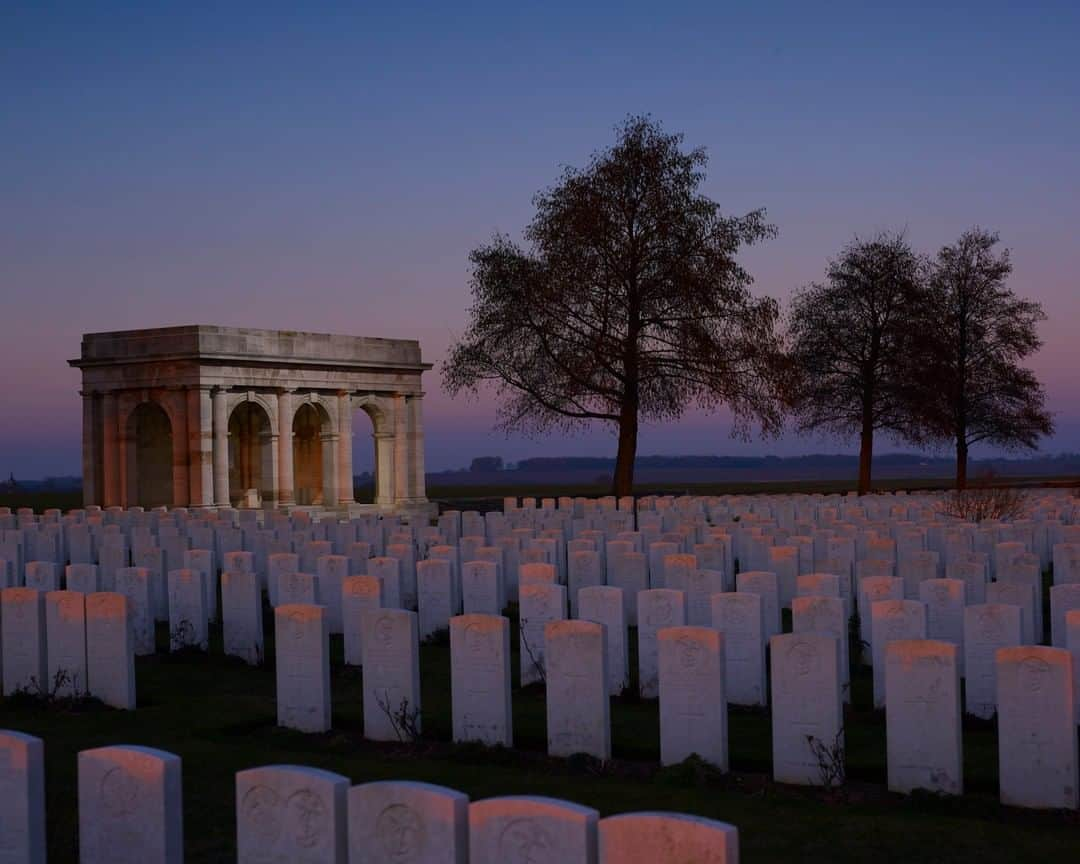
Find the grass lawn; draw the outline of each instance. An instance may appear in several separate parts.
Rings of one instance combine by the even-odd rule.
[[[629,697],[614,699],[612,714],[614,760],[604,768],[587,759],[553,760],[546,757],[544,700],[541,686],[514,691],[514,751],[451,744],[449,644],[425,645],[421,652],[424,739],[413,745],[377,745],[361,738],[361,670],[342,666],[340,636],[332,643],[334,731],[323,735],[302,735],[275,727],[273,664],[253,669],[221,656],[220,630],[213,634],[210,654],[157,655],[137,660],[138,711],[117,712],[94,705],[47,705],[19,698],[0,700],[0,726],[37,735],[45,740],[50,863],[77,861],[76,752],[109,744],[142,744],[170,751],[183,758],[186,862],[234,862],[234,772],[275,762],[317,766],[343,774],[356,783],[379,779],[413,779],[451,786],[477,798],[510,794],[548,795],[593,806],[603,814],[662,808],[726,820],[739,828],[744,862],[976,862],[980,864],[1079,860],[1080,820],[1076,814],[1020,812],[997,803],[996,733],[991,723],[970,723],[964,728],[965,797],[949,801],[927,796],[902,797],[886,792],[884,715],[871,709],[871,678],[861,669],[853,680],[853,705],[846,720],[849,781],[843,791],[823,792],[774,785],[770,780],[770,725],[766,711],[730,710],[731,774],[722,777],[693,764],[659,769],[658,706]],[[267,653],[272,659],[272,617],[268,616]],[[158,631],[159,652],[168,644],[163,624]],[[513,633],[515,681],[517,635]]]

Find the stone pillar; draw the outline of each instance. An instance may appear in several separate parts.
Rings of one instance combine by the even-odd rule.
[[[379,507],[388,509],[394,506],[395,472],[394,456],[395,444],[395,436],[393,432],[378,432],[373,435],[374,441],[376,466],[375,470],[376,478],[376,484],[374,501]]]
[[[342,390],[337,392],[338,428],[338,500],[340,504],[346,505],[354,502],[354,489],[352,447],[352,409],[351,396],[348,391]]]
[[[394,416],[394,505],[409,498],[409,421],[406,402],[406,397],[402,394],[393,394]]]
[[[206,384],[187,389],[187,428],[189,467],[188,477],[189,489],[189,505],[195,507],[213,507],[213,451],[212,400],[210,387]]]
[[[295,500],[294,491],[292,390],[282,389],[277,393],[278,413],[278,428],[279,432],[278,451],[277,502],[279,506],[293,504]]]
[[[118,483],[118,504],[125,508],[138,505],[135,486],[136,460],[135,443],[129,434],[133,419],[132,414],[139,401],[139,396],[128,391],[117,393],[117,430],[119,478]]]
[[[326,507],[336,507],[339,499],[339,460],[338,456],[339,436],[336,431],[321,434],[322,480],[322,504]]]
[[[102,507],[120,506],[120,454],[119,450],[117,397],[115,391],[104,392],[102,409],[103,419],[102,425],[103,479]]]
[[[82,452],[82,481],[84,505],[102,504],[102,491],[98,475],[96,454],[98,449],[100,432],[95,419],[95,395],[93,390],[81,391],[83,401]]]
[[[422,411],[423,392],[407,397],[409,425],[408,433],[409,463],[409,498],[416,502],[426,502],[425,462]]]
[[[169,414],[172,434],[172,451],[173,507],[185,507],[189,505],[189,479],[190,447],[188,435],[187,402],[185,389],[178,387],[169,387],[164,395],[172,410]],[[175,418],[175,426],[171,425]]]
[[[228,423],[226,399],[226,391],[222,388],[215,388],[212,392],[213,434],[213,472],[214,506],[225,507],[230,506],[229,493],[228,460]]]

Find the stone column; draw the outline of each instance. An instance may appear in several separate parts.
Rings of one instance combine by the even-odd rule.
[[[213,441],[211,388],[207,385],[200,385],[187,389],[187,427],[189,462],[189,497],[190,507],[213,507]]]
[[[395,462],[394,458],[395,444],[395,436],[393,432],[378,432],[373,435],[375,448],[376,473],[375,504],[384,509],[390,509],[394,506],[395,472]]]
[[[170,424],[175,417],[175,427],[171,426],[172,436],[172,451],[173,507],[186,507],[190,504],[189,491],[190,445],[188,437],[187,404],[186,390],[180,387],[168,387],[163,398],[171,407]]]
[[[104,392],[102,409],[103,419],[102,427],[103,477],[103,499],[100,503],[105,507],[120,506],[120,454],[119,450],[117,397],[115,391]]]
[[[226,398],[226,391],[222,388],[216,388],[212,391],[213,435],[213,473],[214,505],[220,507],[230,506],[229,493],[228,460],[228,424]]]
[[[409,425],[408,435],[410,461],[409,474],[409,497],[415,502],[426,502],[425,456],[422,411],[423,392],[407,397]]]
[[[339,436],[336,431],[322,433],[320,438],[321,444],[322,470],[322,502],[325,507],[336,507],[339,499],[339,461],[338,454]]]
[[[409,427],[406,401],[406,397],[401,393],[393,395],[394,415],[394,504],[396,505],[409,497]]]
[[[294,491],[292,391],[287,389],[280,389],[277,394],[278,408],[278,427],[279,433],[278,452],[277,502],[279,506],[293,504],[295,500]]]
[[[342,390],[337,392],[338,428],[338,497],[339,503],[346,505],[354,502],[354,489],[352,447],[352,409],[351,396],[348,391]]]
[[[83,399],[82,476],[83,498],[84,505],[96,505],[102,503],[102,491],[97,469],[97,454],[100,432],[95,421],[95,395],[93,390],[80,391]]]
[[[138,505],[136,490],[136,452],[135,443],[128,434],[133,423],[132,413],[139,402],[139,395],[127,390],[117,393],[117,417],[118,483],[118,504],[122,507],[126,508]]]

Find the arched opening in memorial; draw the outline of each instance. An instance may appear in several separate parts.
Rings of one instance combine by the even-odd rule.
[[[359,503],[389,504],[394,501],[394,431],[390,411],[375,397],[362,397],[367,401],[361,401],[353,411],[353,440],[356,445],[353,456],[354,474],[369,473],[368,482],[356,490]]]
[[[234,506],[259,506],[273,500],[274,459],[272,449],[272,430],[270,420],[264,408],[256,402],[246,401],[236,407],[229,418],[228,433],[229,479],[230,503]]]
[[[294,414],[293,428],[294,494],[296,505],[313,505],[331,503],[324,501],[324,480],[333,473],[327,470],[327,463],[330,450],[331,425],[329,416],[324,408],[313,402],[308,402],[301,405]]]
[[[152,402],[143,402],[134,409],[129,420],[129,438],[133,443],[133,451],[129,466],[132,475],[128,485],[128,500],[148,508],[173,505],[173,433],[169,416],[161,406]]]
[[[352,459],[355,499],[357,503],[368,504],[374,503],[377,478],[377,466],[375,456],[375,421],[368,408],[359,406],[351,411],[353,453]]]

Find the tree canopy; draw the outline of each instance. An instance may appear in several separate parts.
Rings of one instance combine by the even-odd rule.
[[[913,397],[920,427],[927,438],[953,442],[956,449],[958,488],[966,487],[969,447],[985,442],[1006,450],[1036,447],[1039,437],[1053,433],[1052,419],[1045,409],[1045,394],[1035,375],[1021,363],[1041,346],[1036,325],[1046,317],[1038,303],[1016,297],[1006,283],[1013,269],[1008,250],[996,251],[999,235],[976,228],[966,232],[954,243],[941,248],[930,268],[923,331],[927,337],[923,374],[913,379],[918,388]]]
[[[860,442],[859,492],[864,493],[870,490],[874,433],[883,429],[901,437],[913,432],[910,402],[912,360],[918,353],[919,330],[916,324],[926,297],[922,263],[903,235],[882,233],[868,240],[853,240],[829,266],[825,282],[808,285],[793,297],[789,323],[789,335],[794,374],[792,385],[793,406],[800,431],[826,431],[844,437],[858,437]]]
[[[452,348],[443,369],[444,385],[452,395],[491,385],[500,396],[499,427],[534,434],[600,421],[617,430],[619,439],[614,482],[616,494],[630,494],[640,420],[674,420],[690,406],[730,408],[740,434],[756,423],[771,433],[781,428],[782,412],[777,396],[782,354],[775,328],[779,312],[775,301],[750,294],[751,276],[735,259],[741,248],[775,235],[762,209],[737,217],[723,215],[718,204],[700,192],[707,158],[702,149],[684,150],[682,135],[668,133],[649,117],[631,116],[618,128],[616,144],[593,155],[584,169],[567,168],[555,184],[534,197],[535,215],[524,233],[524,247],[502,234],[470,253],[472,303],[468,328]]]

